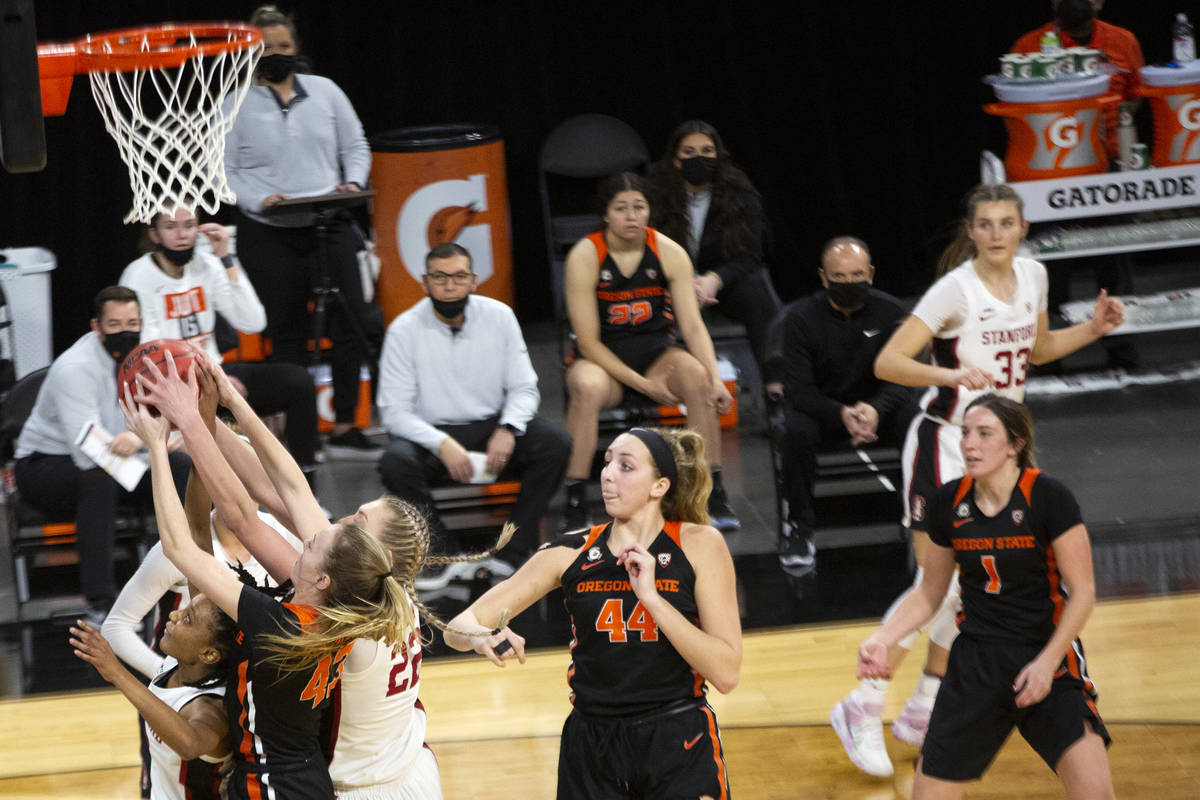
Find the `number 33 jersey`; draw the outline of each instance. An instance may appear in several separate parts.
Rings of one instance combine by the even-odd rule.
[[[572,621],[571,663],[568,670],[572,704],[582,713],[594,716],[639,716],[680,700],[705,696],[705,679],[693,670],[661,632],[630,586],[628,572],[608,546],[612,523],[590,529],[579,555],[561,575],[565,604]],[[694,624],[700,623],[694,592],[695,574],[680,545],[680,522],[668,522],[648,549],[655,559],[655,580],[659,594]],[[579,547],[579,535],[562,537],[551,546]]]
[[[1026,378],[1036,338],[1039,314],[1047,309],[1048,281],[1045,266],[1034,260],[1018,256],[1012,260],[1016,281],[1012,296],[1005,302],[993,296],[977,274],[970,259],[937,280],[912,311],[933,333],[932,352],[935,365],[950,369],[977,367],[991,375],[994,387],[981,391],[968,390],[963,387],[931,387],[921,399],[921,408],[929,415],[961,426],[963,411],[974,398],[988,391],[1023,402]]]
[[[587,236],[595,248],[600,265],[596,290],[601,340],[610,347],[631,337],[653,332],[670,332],[675,325],[668,280],[664,272],[659,256],[657,230],[647,227],[643,256],[636,269],[628,278],[623,275],[609,252],[603,230]]]
[[[1068,596],[1055,560],[1054,540],[1082,522],[1079,507],[1071,492],[1058,481],[1034,469],[1024,469],[1006,507],[992,517],[985,516],[975,504],[972,478],[966,477],[941,485],[929,507],[929,535],[936,545],[953,548],[960,573],[963,609],[959,622],[960,632],[985,641],[1043,645],[1052,637]]]

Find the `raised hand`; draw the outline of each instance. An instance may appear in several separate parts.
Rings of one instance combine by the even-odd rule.
[[[1101,289],[1096,300],[1091,321],[1091,328],[1093,333],[1098,336],[1103,336],[1113,331],[1124,322],[1124,306],[1120,298],[1109,297],[1106,289]]]

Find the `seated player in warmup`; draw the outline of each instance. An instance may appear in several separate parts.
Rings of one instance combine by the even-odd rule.
[[[564,375],[569,399],[565,426],[573,441],[566,473],[567,501],[563,527],[569,531],[587,525],[586,490],[598,436],[598,413],[620,404],[627,388],[666,405],[686,404],[688,425],[702,435],[711,464],[713,489],[708,499],[708,514],[714,526],[725,532],[741,526],[729,503],[722,483],[719,415],[728,410],[733,400],[718,373],[715,353],[696,300],[691,262],[683,248],[647,225],[650,213],[644,178],[626,172],[606,180],[599,191],[604,228],[577,242],[568,254],[565,269],[565,300],[576,348]],[[686,349],[675,340],[676,320]]]
[[[267,324],[266,313],[251,282],[229,250],[230,236],[228,229],[214,222],[200,223],[193,211],[178,207],[158,214],[145,231],[146,253],[126,267],[118,282],[136,291],[142,310],[142,342],[163,338],[182,339],[205,351],[219,362],[221,358],[215,335],[218,312],[238,331],[260,333]],[[315,385],[307,370],[301,365],[275,361],[230,363],[223,368],[243,386],[251,406],[260,414],[286,413],[284,437],[291,452],[310,477],[316,468],[316,452],[319,446]],[[212,254],[196,252],[197,233],[205,235],[211,244]]]
[[[740,676],[742,641],[732,560],[721,534],[705,522],[710,479],[701,436],[689,429],[632,429],[616,438],[606,452],[600,487],[611,522],[564,536],[538,550],[513,576],[494,587],[453,620],[444,637],[451,648],[483,654],[500,667],[512,655],[524,662],[524,639],[507,627],[507,621],[553,590],[562,587],[575,634],[569,679],[573,709],[563,728],[558,766],[558,798],[727,797],[729,789],[723,751],[715,714],[705,699],[706,680],[724,694],[736,687]]]
[[[427,519],[410,505],[388,494],[363,506],[339,523],[358,525],[383,544],[393,557],[392,577],[406,595],[414,624],[402,645],[364,637],[355,642],[340,674],[340,718],[336,723],[338,734],[329,771],[339,798],[367,798],[384,795],[440,797],[440,779],[432,752],[424,745],[425,713],[418,700],[422,649],[415,623],[420,616],[438,628],[445,624],[416,598],[414,582],[426,564],[478,560],[492,556],[513,534],[508,527],[494,549],[475,555],[429,557],[430,526]],[[279,580],[293,567],[284,556],[278,533],[259,521],[253,502],[221,453],[228,453],[238,472],[258,487],[265,505],[281,505],[291,510],[288,520],[299,538],[310,548],[328,524],[294,461],[256,416],[217,365],[202,356],[198,372],[202,408],[208,396],[228,406],[255,449],[247,454],[245,444],[222,426],[216,426],[221,451],[208,433],[214,426],[198,408],[187,385],[172,377],[153,387],[147,397],[178,425],[186,441],[195,448],[198,469],[208,477],[219,514],[248,548]]]
[[[392,575],[392,556],[376,539],[355,524],[331,524],[307,541],[300,557],[282,539],[270,554],[256,554],[274,575],[290,572],[293,590],[288,602],[280,603],[261,591],[241,584],[226,566],[196,545],[189,533],[184,510],[166,478],[166,438],[173,422],[196,449],[196,466],[214,498],[229,490],[225,472],[210,469],[216,444],[197,435],[193,423],[178,412],[190,401],[196,418],[197,368],[189,369],[189,384],[180,381],[173,360],[168,358],[165,378],[139,378],[137,400],[128,390],[121,402],[127,423],[149,448],[156,511],[164,552],[197,589],[235,620],[239,630],[232,667],[238,676],[236,691],[226,695],[225,706],[232,734],[238,742],[228,796],[242,800],[271,793],[282,800],[334,795],[321,740],[321,718],[356,638],[367,638],[401,648],[416,627],[409,598]],[[154,405],[163,415],[154,418],[145,404]]]
[[[664,234],[685,247],[695,267],[694,290],[700,307],[711,306],[744,325],[765,383],[779,378],[769,374],[765,360],[769,325],[781,306],[764,259],[766,221],[759,192],[733,160],[715,127],[698,119],[681,123],[670,135],[665,153],[649,172],[653,226]]]
[[[1090,320],[1065,329],[1050,330],[1047,312],[1047,275],[1043,264],[1016,254],[1028,228],[1020,196],[1008,185],[980,185],[967,194],[965,216],[956,239],[939,258],[938,279],[894,333],[876,359],[875,374],[880,379],[907,386],[928,386],[901,449],[905,497],[904,525],[910,528],[918,568],[914,586],[919,583],[928,542],[924,513],[937,486],[964,474],[960,443],[963,410],[973,398],[989,390],[1021,402],[1029,363],[1043,364],[1065,356],[1115,330],[1123,321],[1123,303],[1100,291]],[[869,677],[831,710],[830,720],[852,762],[871,775],[888,776],[894,771],[882,737],[882,710],[889,682]],[[919,748],[956,631],[954,622],[960,602],[952,589],[929,627],[930,642],[922,675],[914,693],[891,727],[894,737]],[[889,656],[893,671],[916,641],[914,635],[899,641]],[[934,363],[919,363],[915,357],[929,346]]]
[[[237,629],[232,619],[201,594],[196,594],[188,605],[171,613],[160,642],[165,658],[148,687],[121,665],[109,644],[97,630],[80,619],[70,630],[70,644],[76,656],[94,666],[103,678],[113,684],[133,704],[143,719],[149,744],[152,800],[219,800],[223,773],[229,764],[232,744],[223,701]]]
[[[1033,453],[1033,423],[1025,405],[989,393],[974,400],[964,414],[962,448],[967,475],[941,486],[929,500],[926,517],[930,539],[922,582],[909,593],[882,627],[860,646],[858,677],[891,677],[887,650],[937,612],[958,565],[963,614],[917,764],[913,800],[962,798],[966,781],[979,779],[1015,727],[1063,782],[1068,797],[1101,800],[1115,796],[1105,748],[1111,741],[1096,708],[1096,690],[1088,676],[1080,634],[1095,604],[1095,591],[1090,542],[1075,498],[1063,484],[1037,470]]]

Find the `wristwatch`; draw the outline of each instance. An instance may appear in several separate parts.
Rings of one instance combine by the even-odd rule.
[[[509,423],[503,423],[498,427],[502,428],[510,433],[515,437],[520,437],[524,433],[515,426]]]

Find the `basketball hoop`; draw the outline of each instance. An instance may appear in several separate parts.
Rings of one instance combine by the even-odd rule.
[[[95,101],[129,171],[134,204],[123,220],[150,223],[157,214],[169,208],[204,209],[214,214],[222,202],[231,203],[237,199],[225,180],[224,143],[252,81],[254,69],[263,50],[261,30],[243,23],[187,23],[142,27],[86,36],[72,43],[38,46],[44,112],[49,115],[64,112],[72,75],[88,72]]]

